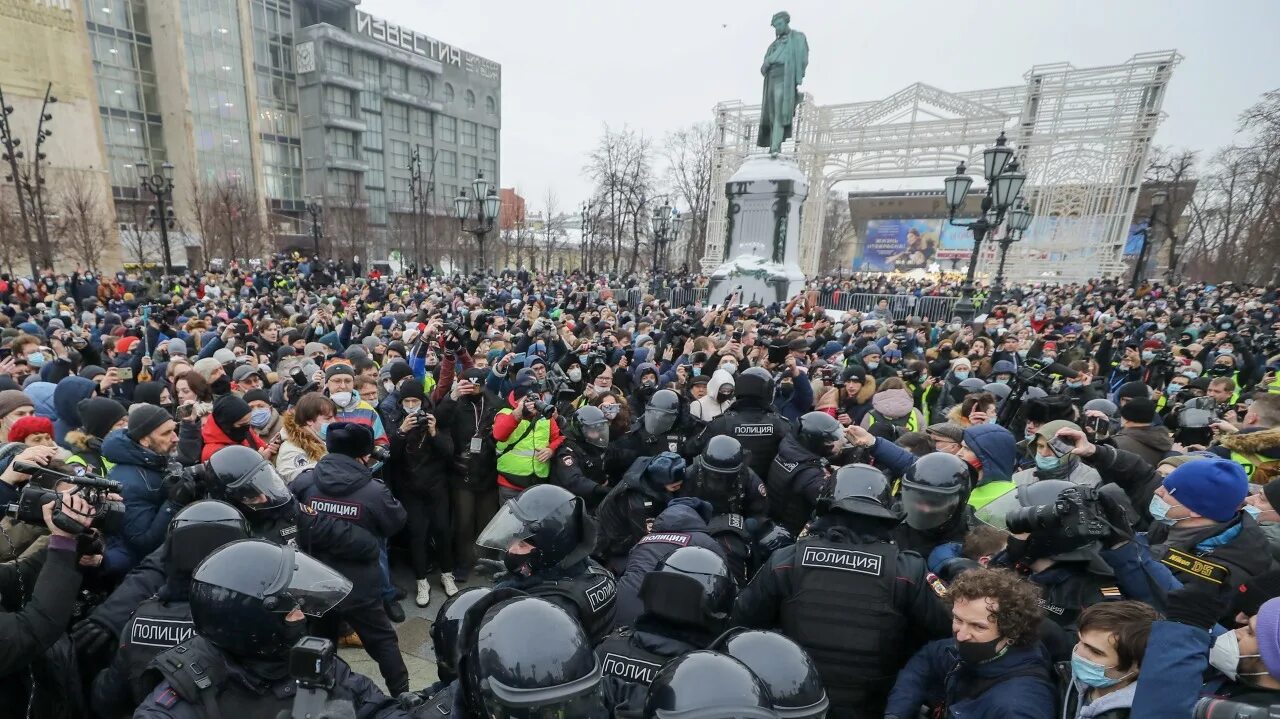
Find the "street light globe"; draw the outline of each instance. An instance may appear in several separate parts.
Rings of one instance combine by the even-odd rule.
[[[461,220],[467,217],[470,211],[471,199],[463,189],[458,196],[454,198],[454,208],[456,217]]]
[[[962,162],[957,168],[955,175],[949,177],[944,180],[944,188],[947,205],[952,212],[958,209],[963,202],[973,182],[973,178],[966,174],[966,165]]]
[[[1018,201],[1014,208],[1009,214],[1007,221],[1010,229],[1020,231],[1024,231],[1029,228],[1033,218],[1032,214],[1024,202]]]
[[[500,210],[500,197],[491,186],[484,200],[484,211],[486,219],[492,222],[498,217]]]
[[[484,198],[489,194],[490,184],[484,177],[481,171],[473,181],[472,186],[473,184],[474,197],[478,200]]]
[[[995,206],[1000,209],[1008,208],[1020,193],[1027,178],[1026,174],[1019,171],[1016,161],[1009,164],[1007,170],[998,175],[992,183],[992,193]]]
[[[983,151],[984,169],[984,176],[988,183],[1004,172],[1014,153],[1012,148],[1007,147],[1007,140],[1003,130],[997,139],[994,147],[988,148]]]

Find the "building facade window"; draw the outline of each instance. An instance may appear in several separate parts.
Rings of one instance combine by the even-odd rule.
[[[365,186],[373,188],[381,188],[385,186],[385,157],[382,152],[365,150],[363,154],[365,162],[369,165],[369,169],[365,174]]]
[[[383,116],[376,113],[366,111],[360,114],[366,126],[366,130],[362,134],[362,143],[363,147],[377,150],[382,150],[384,141],[383,134]]]
[[[391,202],[393,207],[407,211],[412,206],[409,177],[392,176],[391,181]]]
[[[414,75],[416,79],[416,87],[415,92],[423,98],[428,99],[432,98],[433,84],[429,73],[415,71]]]
[[[440,138],[442,142],[452,144],[457,144],[457,118],[446,115],[440,116]]]
[[[328,43],[325,48],[326,57],[325,58],[327,68],[331,71],[349,76],[353,76],[352,65],[352,54],[350,48],[336,44]]]
[[[359,173],[353,171],[330,169],[328,173],[328,180],[326,190],[329,195],[337,198],[348,199],[356,199],[360,197],[360,191],[358,179]]]
[[[358,54],[357,69],[359,78],[364,85],[364,89],[360,91],[360,103],[362,108],[371,111],[381,111],[382,107],[381,88],[381,59],[375,56],[362,53]]]
[[[330,85],[324,87],[325,111],[331,115],[344,118],[355,118],[352,91],[345,88]]]
[[[468,147],[477,147],[477,124],[466,120],[462,120],[460,125],[461,129],[460,138],[460,145]]]
[[[489,152],[497,152],[497,129],[492,127],[481,126],[481,150]]]
[[[380,189],[367,189],[366,192],[368,204],[368,220],[370,224],[377,225],[383,225],[387,224],[387,215],[386,194],[384,190]]]
[[[409,133],[409,106],[394,102],[387,102],[385,107],[387,120],[387,129],[392,132]]]
[[[409,143],[392,139],[389,143],[390,155],[389,160],[393,169],[406,169],[409,165],[411,149]]]
[[[326,133],[326,145],[333,156],[340,159],[357,159],[355,132],[336,128],[327,128]]]
[[[461,156],[461,174],[458,176],[463,179],[473,178],[477,176],[478,170],[477,156],[464,153]]]
[[[457,178],[457,153],[449,150],[440,150],[437,154],[437,163],[440,175],[444,177]]]
[[[398,91],[407,92],[409,87],[408,82],[408,67],[394,62],[388,61],[386,64],[387,74],[390,88]]]
[[[444,103],[448,104],[453,102],[455,95],[454,89],[451,84],[446,82],[444,85]]]
[[[427,110],[412,109],[412,134],[419,139],[429,140],[433,139],[433,131],[431,119],[432,115]]]
[[[495,99],[491,96],[486,96],[485,101],[485,112],[489,115],[497,115],[497,104]]]
[[[485,177],[495,181],[498,177],[496,160],[492,158],[481,158],[481,168],[484,173]]]
[[[472,90],[468,89],[465,93],[465,105],[467,110],[474,110],[476,107],[476,95]]]
[[[205,182],[234,181],[252,186],[254,160],[251,156],[244,45],[253,41],[242,36],[237,5],[219,0],[180,0],[182,14],[183,42],[194,144],[196,152],[195,161],[200,173],[196,179]]]

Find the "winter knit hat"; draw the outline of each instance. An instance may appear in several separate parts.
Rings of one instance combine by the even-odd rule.
[[[48,418],[36,416],[29,416],[18,419],[10,428],[7,440],[11,442],[24,442],[31,434],[46,434],[52,436],[54,432],[52,421]]]
[[[1240,464],[1226,459],[1216,458],[1203,461],[1189,462],[1177,468],[1164,479],[1163,485],[1176,501],[1195,513],[1218,522],[1230,521],[1239,510],[1248,492],[1248,479]]]
[[[1150,425],[1154,420],[1156,412],[1155,402],[1150,399],[1141,397],[1132,399],[1120,408],[1120,416],[1125,420],[1146,425]]]
[[[34,407],[33,401],[22,390],[16,389],[0,390],[0,419],[22,407]]]
[[[119,402],[105,397],[92,397],[84,399],[77,403],[76,410],[80,417],[82,428],[86,433],[99,438],[104,438],[118,421],[126,415],[126,410]]]
[[[135,404],[130,408],[127,435],[131,439],[137,442],[150,434],[172,418],[166,410],[157,406],[148,404]]]
[[[180,338],[173,338],[168,340],[166,346],[169,357],[186,356],[188,351],[185,341]]]
[[[1280,679],[1280,598],[1273,598],[1262,604],[1257,613],[1256,628],[1256,636],[1259,652],[1268,672],[1272,678]]]
[[[206,381],[210,381],[211,376],[222,366],[219,361],[211,357],[205,357],[196,361],[193,366],[193,370],[202,376]]]

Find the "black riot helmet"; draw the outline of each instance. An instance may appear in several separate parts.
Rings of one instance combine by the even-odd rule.
[[[958,386],[965,394],[969,394],[982,391],[987,384],[984,380],[974,377],[970,377],[960,382]]]
[[[558,566],[569,567],[585,558],[595,543],[595,524],[585,513],[582,499],[556,485],[545,484],[531,487],[506,503],[482,531],[476,541],[477,545],[502,552],[504,561],[510,571],[526,576],[538,571]],[[526,553],[512,550],[519,541],[532,545],[533,551]]]
[[[966,501],[970,490],[968,465],[958,457],[944,452],[932,452],[921,457],[908,469],[902,480],[902,506],[906,516],[905,522],[915,530],[924,531],[934,529],[946,523]]]
[[[769,719],[778,717],[764,683],[741,661],[717,652],[702,650],[686,654],[667,662],[657,674],[647,690],[643,712],[644,719],[721,719],[728,716],[737,719]]]
[[[838,450],[838,444],[843,440],[844,434],[842,425],[827,413],[819,411],[814,411],[805,414],[801,417],[796,430],[796,437],[802,447],[820,457],[832,457]]]
[[[598,407],[590,405],[584,405],[573,413],[569,423],[568,432],[572,437],[589,445],[602,449],[606,448],[609,443],[609,421]]]
[[[647,403],[643,416],[643,426],[646,432],[652,435],[661,435],[670,431],[676,424],[680,416],[680,398],[676,392],[663,389],[654,393]]]
[[[472,707],[478,714],[495,719],[547,717],[582,719],[603,715],[603,703],[600,694],[601,670],[598,660],[582,627],[563,609],[543,599],[532,597],[516,597],[502,602],[489,609],[479,621],[463,667],[470,697],[479,704]]]
[[[710,503],[717,514],[730,513],[740,513],[745,500],[745,491],[742,474],[745,464],[745,452],[739,440],[727,435],[718,435],[709,440],[703,452],[696,459],[692,471],[687,473],[682,495],[700,498]]]
[[[206,463],[206,475],[212,477],[218,488],[214,492],[235,506],[254,511],[270,510],[285,505],[293,498],[284,482],[270,462],[262,457],[256,450],[240,445],[233,445],[217,450]]]
[[[199,500],[188,505],[178,512],[169,523],[165,556],[165,567],[169,575],[189,575],[213,551],[229,543],[248,538],[252,536],[249,524],[238,510],[228,503],[216,500]]]
[[[644,613],[672,623],[705,630],[723,626],[728,618],[735,596],[734,585],[727,565],[724,559],[706,548],[695,546],[686,546],[677,549],[665,558],[658,567],[644,576],[639,592],[644,608]]]
[[[822,719],[826,714],[829,703],[822,680],[813,661],[800,645],[793,640],[777,632],[749,629],[734,629],[726,633],[713,644],[711,649],[722,652],[742,662],[762,681],[771,696],[775,712],[783,719]]]
[[[492,591],[490,587],[480,587],[476,586],[467,588],[446,600],[440,608],[430,629],[430,633],[440,677],[444,682],[456,678],[458,670],[460,639],[465,633],[465,621],[467,610]]]
[[[819,498],[817,504],[818,514],[825,514],[832,511],[840,511],[852,514],[897,521],[901,518],[891,508],[892,497],[890,485],[884,474],[875,467],[865,464],[851,464],[840,468]]]
[[[640,477],[640,489],[648,496],[662,501],[663,505],[672,498],[672,490],[667,488],[672,485],[682,485],[685,475],[686,463],[683,457],[673,452],[662,452],[652,458],[640,458],[636,463],[643,463],[643,470]],[[682,487],[676,486],[676,492]]]
[[[286,617],[296,609],[311,617],[319,617],[336,605],[351,591],[352,585],[343,575],[315,559],[292,548],[257,539],[245,539],[224,546],[216,550],[199,565],[193,574],[190,598],[191,617],[197,634],[233,656],[280,659],[305,633],[306,621],[286,621]]]
[[[735,393],[736,403],[741,403],[746,399],[748,404],[743,406],[754,406],[765,407],[772,403],[775,391],[774,380],[771,374],[762,368],[752,367],[740,373],[735,379]]]
[[[1009,385],[992,382],[984,385],[980,390],[991,394],[996,398],[998,406],[1002,406],[1011,394],[1012,391]]]

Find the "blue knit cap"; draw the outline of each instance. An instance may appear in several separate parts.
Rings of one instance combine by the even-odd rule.
[[[1218,522],[1229,522],[1239,510],[1248,492],[1248,479],[1241,465],[1228,459],[1216,458],[1184,463],[1164,478],[1163,485],[1176,501],[1195,513]]]

